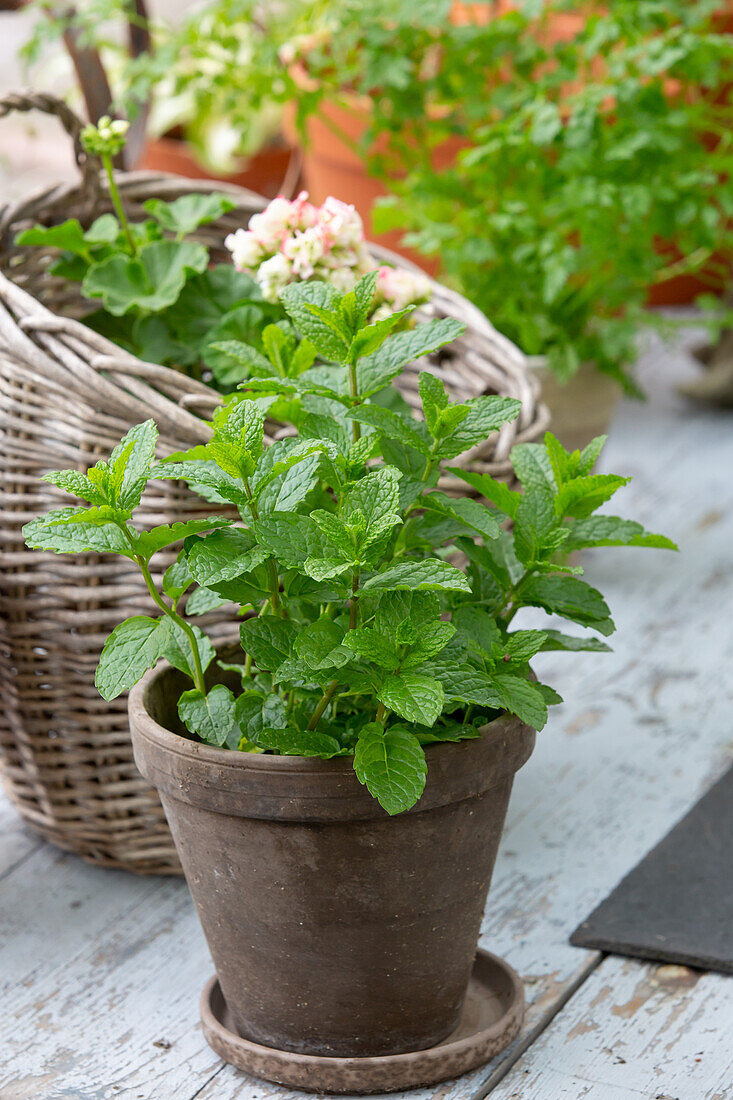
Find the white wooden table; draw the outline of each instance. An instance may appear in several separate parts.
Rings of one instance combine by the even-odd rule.
[[[544,679],[557,685],[566,700],[539,738],[534,755],[517,778],[482,933],[482,945],[508,958],[525,980],[529,1011],[520,1039],[492,1065],[449,1084],[409,1095],[413,1099],[469,1100],[491,1093],[493,1100],[637,1100],[733,1100],[733,980],[714,974],[609,957],[568,946],[568,935],[585,915],[704,792],[733,758],[733,416],[689,407],[675,394],[674,385],[693,371],[688,356],[652,340],[640,363],[640,377],[651,393],[649,404],[622,403],[603,462],[606,469],[635,476],[618,510],[679,541],[680,555],[644,550],[606,550],[586,555],[586,576],[606,594],[617,623],[613,654],[545,655],[538,664]],[[0,1099],[5,1100],[258,1100],[304,1096],[244,1076],[218,1060],[201,1037],[197,997],[213,968],[184,882],[97,870],[39,841],[3,802],[0,806]]]

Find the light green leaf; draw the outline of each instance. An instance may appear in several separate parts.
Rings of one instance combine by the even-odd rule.
[[[186,550],[190,572],[198,584],[205,587],[212,587],[220,582],[233,579],[250,573],[267,559],[268,553],[264,548],[256,543],[253,535],[250,531],[231,528],[224,530],[218,530],[205,537],[192,539],[186,546]]]
[[[360,657],[370,661],[389,671],[395,671],[399,666],[399,658],[395,644],[390,638],[374,629],[357,627],[348,631],[343,640],[343,645]]]
[[[101,298],[107,311],[119,317],[132,309],[149,313],[158,312],[175,303],[189,275],[204,272],[208,263],[208,250],[202,245],[192,242],[155,241],[142,247],[135,258],[116,254],[91,267],[84,278],[82,285],[82,294],[89,299]]]
[[[119,624],[106,640],[95,675],[95,685],[104,699],[109,702],[128,690],[163,656],[168,634],[167,620],[163,618],[151,618],[147,616],[134,616]]]
[[[255,743],[259,746],[281,755],[287,755],[307,757],[319,757],[328,759],[340,754],[341,750],[341,745],[336,739],[324,733],[316,731],[298,730],[291,728],[285,729],[264,729],[256,735]]]
[[[379,349],[388,336],[399,323],[414,310],[415,305],[410,305],[402,309],[389,314],[383,318],[358,330],[352,338],[349,350],[350,361],[354,363],[362,357],[367,357]]]
[[[549,490],[537,485],[529,485],[526,490],[516,511],[514,529],[514,547],[518,560],[525,564],[533,563],[542,560],[547,549],[554,551],[558,543],[555,537],[561,529],[555,510],[552,495]],[[563,539],[567,536],[562,532]]]
[[[554,613],[583,625],[588,625],[604,634],[611,634],[614,628],[607,605],[598,591],[577,578],[557,575],[532,576],[521,588],[521,600],[523,604],[540,606],[549,612]]]
[[[428,776],[424,752],[417,738],[406,730],[398,728],[386,731],[379,723],[369,723],[360,733],[355,750],[354,767],[358,779],[387,812],[392,815],[408,810],[420,799]]]
[[[346,416],[363,424],[369,425],[382,435],[412,448],[419,453],[427,457],[431,451],[427,439],[420,434],[420,424],[416,421],[410,422],[405,416],[388,409],[375,405],[362,405],[347,412]]]
[[[378,698],[390,710],[409,721],[429,726],[433,724],[442,711],[445,700],[445,694],[441,682],[430,676],[411,671],[405,671],[386,677],[377,693]]]
[[[388,567],[365,582],[362,590],[389,590],[402,589],[458,591],[470,592],[470,586],[464,573],[448,563],[439,559],[428,559],[409,561]]]
[[[545,447],[539,444],[531,443],[524,443],[516,445],[512,450],[510,457],[515,473],[525,488],[534,487],[550,491],[554,497],[557,489],[550,461]]]
[[[194,680],[193,664],[190,639],[180,626],[169,618],[165,618],[164,623],[166,633],[162,655],[175,668]],[[215,658],[215,650],[210,640],[198,626],[191,626],[194,636],[201,665],[204,672]]]
[[[118,525],[109,519],[110,509],[65,508],[51,511],[25,524],[22,530],[27,545],[33,549],[40,549],[63,553],[93,552],[100,553],[115,553],[132,558],[136,551],[131,544],[135,534],[130,530],[129,540]]]
[[[399,522],[400,518],[398,514],[400,507],[398,484],[402,476],[399,470],[391,466],[382,466],[377,470],[369,473],[354,483],[344,497],[341,515],[346,519],[359,512],[364,516],[367,531],[375,524],[388,516]]]
[[[242,646],[247,654],[251,656],[259,670],[274,672],[282,662],[292,654],[295,639],[300,630],[292,620],[286,620],[269,615],[259,618],[251,618],[240,624],[240,635]]]
[[[187,460],[179,462],[167,461],[151,468],[151,477],[163,480],[182,480],[187,482],[190,487],[212,503],[228,501],[249,515],[249,502],[241,480],[226,473],[212,461]]]
[[[160,550],[172,545],[188,537],[202,532],[229,525],[232,520],[219,516],[210,516],[183,522],[178,522],[171,525],[161,525],[150,530],[139,534],[136,545],[136,552],[147,560]]]
[[[494,514],[486,507],[473,499],[466,497],[450,497],[440,492],[432,492],[423,496],[420,501],[420,505],[428,510],[455,520],[462,525],[486,538],[491,539],[498,537],[500,529]]]
[[[193,581],[183,549],[173,564],[165,572],[162,583],[163,591],[175,604],[180,598]]]
[[[205,695],[196,689],[185,691],[178,700],[178,714],[189,731],[196,734],[201,740],[209,744],[221,747],[225,744],[235,724],[235,701],[231,691],[223,685],[216,685]]]
[[[517,676],[497,673],[490,678],[501,700],[502,706],[538,731],[544,728],[547,721],[547,705],[542,692],[538,686]]]
[[[447,472],[461,479],[470,485],[478,492],[492,503],[510,518],[515,518],[517,508],[522,498],[522,494],[516,491],[510,490],[507,485],[496,480],[487,474],[480,474],[454,467],[447,467]]]
[[[627,483],[631,479],[615,475],[590,475],[572,479],[561,486],[555,499],[555,510],[558,517],[571,516],[579,519],[587,517],[594,511],[613,496],[616,491]]]
[[[420,630],[417,639],[401,662],[400,666],[403,671],[417,667],[444,649],[456,632],[456,628],[452,623],[439,621],[424,625]]]
[[[584,637],[570,636],[554,630],[545,630],[546,640],[542,647],[543,651],[561,650],[574,652],[581,651],[611,652],[611,647],[596,637]]]
[[[517,630],[508,635],[505,644],[506,654],[516,661],[524,663],[530,660],[538,652],[543,649],[548,636],[546,632],[533,630]]]
[[[317,524],[311,517],[292,513],[274,512],[253,523],[253,529],[259,543],[267,549],[279,562],[288,567],[302,568],[307,560],[328,558],[333,555],[333,549],[330,543]]]
[[[348,663],[352,658],[352,653],[343,647],[344,630],[330,619],[322,619],[300,630],[295,643],[295,653],[311,669],[338,668]]]
[[[248,741],[256,743],[259,735],[264,730],[284,730],[288,724],[285,704],[282,698],[274,693],[263,694],[256,691],[246,691],[235,700],[235,721],[239,734]]]
[[[212,192],[203,194],[185,194],[169,203],[159,199],[150,199],[143,204],[145,209],[164,230],[183,236],[193,233],[199,226],[219,219],[223,214],[235,208],[235,202],[227,195]]]
[[[568,538],[563,548],[567,550],[604,546],[641,546],[677,550],[676,544],[664,536],[647,532],[641,525],[633,521],[607,515],[598,515],[579,520],[572,524]]]
[[[436,453],[441,459],[451,459],[463,453],[471,447],[483,442],[504,424],[515,419],[521,410],[521,402],[513,398],[493,396],[480,396],[468,402],[469,410],[454,429],[442,439]]]
[[[234,402],[216,411],[214,418],[214,434],[206,446],[207,453],[225,473],[236,479],[248,479],[254,472],[257,461],[262,454],[264,445],[264,413],[253,401],[243,400]]]
[[[338,330],[338,307],[341,297],[332,285],[320,281],[292,282],[281,291],[280,300],[299,332],[311,342],[321,355],[327,359],[342,362],[347,362],[350,340],[346,334],[340,334]],[[330,322],[325,318],[331,313]]]
[[[361,359],[357,365],[357,390],[362,397],[370,396],[382,389],[409,363],[436,350],[455,339],[466,328],[462,323],[452,318],[442,318],[418,325],[412,329],[390,335],[375,352]]]
[[[194,615],[202,615],[219,608],[230,602],[218,593],[203,587],[198,587],[191,593],[186,602],[185,611],[187,616]]]

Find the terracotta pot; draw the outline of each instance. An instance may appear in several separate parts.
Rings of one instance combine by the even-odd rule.
[[[540,378],[542,398],[550,412],[549,429],[568,450],[583,449],[594,437],[607,434],[615,410],[621,395],[620,385],[591,363],[583,363],[566,384],[559,382],[554,372],[544,364],[544,357],[537,357],[528,359],[528,366]]]
[[[403,232],[397,229],[380,235],[373,232],[372,211],[377,200],[389,193],[379,179],[369,175],[363,158],[355,149],[369,125],[371,106],[368,98],[343,91],[338,102],[321,102],[318,114],[310,116],[306,123],[306,146],[303,153],[303,179],[314,203],[322,203],[329,194],[353,203],[365,224],[367,237],[406,257],[434,277],[440,273],[440,263],[402,245]],[[713,277],[681,275],[650,287],[646,303],[651,306],[690,304],[702,293],[723,293],[724,287]],[[482,25],[517,8],[517,0],[500,0],[473,2],[453,1],[451,13],[452,21],[458,25]],[[544,33],[547,45],[571,40],[581,30],[589,10],[604,7],[591,3],[584,12],[552,12]],[[455,138],[436,147],[433,164],[436,169],[448,167],[461,149],[468,147],[466,140]],[[718,33],[731,33],[733,29],[733,0],[726,1],[715,21]],[[659,253],[669,255],[670,263],[683,258],[673,243],[660,241],[657,246]],[[286,120],[286,134],[295,139],[294,110]],[[726,87],[715,93],[716,100],[722,102],[730,89]],[[599,58],[596,63],[597,76],[603,70]],[[724,258],[716,254],[712,261],[718,265]],[[307,79],[304,68],[301,79]]]
[[[203,167],[193,155],[184,139],[171,136],[164,136],[147,141],[138,167],[169,173],[191,179],[217,180],[237,185],[269,198],[284,194],[289,198],[296,193],[300,180],[300,156],[295,144],[283,142],[266,147],[248,160],[243,162],[241,170],[230,174],[213,174]]]
[[[196,743],[183,736],[175,705],[185,678],[162,665],[131,691],[129,708],[135,760],[142,774],[158,788],[235,1028],[247,1039],[285,1051],[332,1056],[377,1056],[424,1049],[444,1039],[456,1025],[466,993],[488,889],[514,775],[531,754],[536,734],[516,718],[502,717],[486,727],[480,740],[428,746],[428,784],[417,807],[390,818],[357,781],[349,757],[330,760],[238,753]]]

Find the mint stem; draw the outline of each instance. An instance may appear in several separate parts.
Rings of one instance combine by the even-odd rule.
[[[336,691],[338,687],[338,680],[333,680],[324,691],[323,695],[315,709],[307,727],[308,732],[316,729],[317,725]]]
[[[147,587],[152,598],[158,607],[184,631],[190,644],[192,657],[193,679],[196,688],[202,695],[206,695],[206,690],[197,642],[193,629],[174,609],[167,605],[156,589],[147,563],[144,558],[136,557],[135,559],[141,571]]]

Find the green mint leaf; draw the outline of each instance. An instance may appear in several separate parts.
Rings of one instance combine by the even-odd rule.
[[[456,591],[471,592],[465,573],[441,559],[428,559],[409,561],[388,567],[365,582],[362,590],[388,590],[403,589]]]
[[[193,681],[194,675],[190,640],[181,627],[167,617],[164,621],[165,633],[164,644],[162,655],[172,666],[185,674]],[[210,640],[198,626],[192,626],[201,665],[204,672],[215,658],[215,650]]]
[[[415,305],[410,305],[402,309],[389,314],[385,317],[366,326],[357,331],[351,341],[349,349],[349,358],[352,363],[356,363],[359,358],[369,356],[378,350],[397,325],[414,310]]]
[[[493,647],[500,642],[500,633],[494,616],[483,609],[469,604],[464,604],[455,609],[452,615],[452,621],[459,633],[460,638],[467,647],[476,648],[483,653],[491,654]]]
[[[445,648],[456,632],[456,628],[452,623],[438,621],[421,627],[417,640],[402,659],[400,665],[402,671],[416,668]]]
[[[263,730],[281,730],[286,728],[288,723],[285,704],[280,696],[274,693],[263,694],[256,691],[245,691],[235,701],[235,723],[240,736],[250,742],[257,743],[257,739]]]
[[[410,422],[405,416],[388,409],[375,405],[362,405],[347,412],[346,417],[374,428],[380,435],[409,447],[426,457],[430,454],[430,446],[427,440],[420,433],[420,424],[416,421]]]
[[[95,506],[103,506],[108,504],[107,496],[100,487],[94,484],[86,475],[75,470],[67,470],[50,472],[42,476],[41,480],[55,485],[68,493],[88,502]]]
[[[196,689],[185,691],[180,697],[178,703],[178,713],[186,728],[208,744],[220,747],[225,744],[235,724],[235,702],[232,692],[224,685],[216,685],[205,695]]]
[[[554,496],[557,491],[557,487],[549,458],[545,447],[540,444],[530,443],[517,444],[512,450],[510,457],[515,472],[524,488],[534,487],[548,491]]]
[[[242,512],[249,515],[249,502],[241,481],[219,468],[215,463],[210,461],[193,460],[177,462],[166,461],[152,468],[150,477],[164,480],[182,480],[187,482],[190,488],[212,503],[220,503],[227,501],[234,504]]]
[[[463,527],[466,527],[485,538],[493,539],[498,537],[500,530],[499,525],[494,515],[487,507],[468,497],[450,497],[440,492],[433,492],[424,495],[420,501],[421,506],[427,510],[453,519]]]
[[[198,587],[191,593],[186,602],[185,612],[187,616],[194,615],[201,615],[224,606],[229,601],[218,593],[204,587]]]
[[[242,382],[248,375],[248,368],[230,354],[229,345],[232,341],[245,345],[260,346],[262,328],[267,316],[268,306],[264,303],[246,302],[235,307],[222,315],[216,324],[206,334],[200,346],[200,357],[213,374],[218,384],[223,388],[231,388]],[[227,344],[227,350],[223,351],[219,350],[221,344]]]
[[[504,424],[515,419],[521,410],[521,402],[513,398],[492,396],[480,396],[466,403],[469,411],[460,421],[441,441],[436,453],[441,459],[451,459],[463,453],[471,447],[483,442]]]
[[[203,587],[212,587],[220,582],[234,579],[250,573],[267,559],[268,553],[263,547],[257,544],[254,537],[250,531],[232,528],[223,530],[217,530],[205,537],[191,539],[185,547],[191,576]]]
[[[452,703],[472,704],[483,707],[501,709],[503,705],[501,698],[493,681],[486,672],[455,658],[446,657],[441,654],[430,662],[430,671],[442,685],[447,699]]]
[[[134,258],[116,254],[91,267],[84,278],[82,285],[82,294],[89,299],[101,298],[107,311],[115,316],[120,316],[133,309],[149,313],[160,312],[175,302],[190,275],[203,272],[208,264],[208,250],[202,245],[191,242],[156,241],[142,247]]]
[[[24,525],[23,535],[29,548],[46,550],[58,553],[77,553],[81,552],[114,553],[131,558],[135,555],[135,533],[124,526],[129,532],[129,539],[116,523],[110,519],[111,509],[64,508],[48,512]]]
[[[521,590],[521,600],[523,604],[539,606],[551,613],[555,613],[577,623],[590,626],[604,634],[612,634],[614,627],[609,615],[609,609],[599,592],[584,582],[574,577],[550,575],[531,577]]]
[[[351,319],[352,327],[354,331],[362,327],[367,321],[373,310],[378,275],[378,271],[374,270],[367,273],[361,277],[353,289],[354,307]],[[342,301],[342,311],[346,301],[352,295],[345,295]]]
[[[300,630],[295,643],[295,654],[312,670],[342,667],[352,659],[352,653],[343,647],[344,630],[330,619],[322,619]]]
[[[613,516],[599,515],[579,520],[572,524],[569,535],[563,547],[568,551],[575,549],[605,546],[641,546],[677,550],[676,544],[664,536],[647,532],[639,523]]]
[[[555,510],[558,517],[572,517],[580,519],[587,517],[615,494],[618,489],[627,484],[630,479],[615,475],[588,475],[570,480],[561,486],[555,498]]]
[[[383,466],[377,470],[366,475],[354,483],[345,496],[342,507],[342,517],[346,519],[360,513],[364,518],[367,531],[378,522],[388,517],[400,522],[399,512],[400,506],[399,489],[398,484],[402,476],[400,471],[390,466]]]
[[[258,733],[254,742],[261,747],[282,755],[290,755],[308,757],[318,757],[329,759],[341,753],[341,745],[336,739],[324,733],[316,731],[289,729],[264,729]]]
[[[264,413],[252,401],[242,400],[230,404],[217,411],[214,418],[214,432],[206,447],[207,453],[225,473],[234,478],[248,479],[254,472],[257,461],[264,451]]]
[[[375,352],[362,358],[357,365],[357,388],[361,397],[368,397],[382,389],[408,364],[437,350],[457,337],[466,327],[460,322],[451,318],[442,318],[418,325],[412,329],[390,335]]]
[[[228,385],[241,382],[252,377],[269,378],[272,370],[271,363],[256,347],[238,340],[223,340],[207,343],[207,353],[211,359],[216,352],[216,375],[218,380]]]
[[[399,638],[399,642],[416,640],[423,627],[434,622],[438,618],[440,611],[439,597],[433,592],[401,590],[379,593],[379,602],[376,609],[374,623],[377,631],[389,637]],[[408,637],[406,631],[406,623],[412,628],[413,633]]]
[[[478,739],[481,735],[480,729],[475,726],[453,721],[439,724],[431,729],[415,728],[414,733],[422,745],[428,744],[450,742],[455,743],[463,740]]]
[[[465,471],[455,467],[446,467],[447,472],[459,478],[468,484],[510,518],[515,518],[517,509],[522,497],[521,493],[511,490],[502,482],[497,481],[488,474],[479,474],[472,471]]]
[[[135,616],[125,620],[117,626],[106,640],[95,675],[95,684],[99,692],[106,701],[111,701],[130,689],[163,655],[168,634],[167,621],[163,618],[151,618],[147,616]]]
[[[287,511],[293,509],[304,500],[310,490],[316,485],[322,455],[327,454],[335,458],[336,452],[332,444],[325,440],[299,439],[288,438],[276,442],[265,450],[259,460],[254,474],[252,491],[261,511]],[[270,490],[263,502],[260,497],[268,487]]]
[[[546,640],[542,647],[543,651],[552,651],[557,650],[574,652],[581,651],[611,652],[611,647],[596,637],[580,637],[567,635],[555,630],[545,630]]]
[[[329,284],[317,281],[291,283],[282,290],[280,300],[300,334],[308,339],[321,355],[327,359],[345,363],[348,357],[349,343],[348,334],[340,335],[338,306],[341,300],[339,293]],[[314,311],[320,311],[320,316]]]
[[[186,590],[193,582],[193,578],[189,570],[188,564],[183,549],[179,554],[177,559],[166,571],[163,577],[162,584],[163,592],[176,604]]]
[[[183,522],[179,522],[169,525],[161,525],[152,529],[148,532],[142,532],[138,534],[135,548],[138,555],[149,560],[155,553],[188,537],[194,535],[217,528],[228,526],[232,521],[222,516],[210,516]]]
[[[333,548],[328,540],[312,517],[292,513],[275,512],[263,517],[252,525],[258,542],[285,566],[302,569],[307,560],[328,558],[333,555]]]
[[[115,467],[120,466],[121,479],[117,503],[123,510],[132,511],[140,502],[142,494],[148,481],[158,439],[158,428],[151,418],[144,422],[134,426],[129,430],[111,454],[108,464],[111,470],[117,472]]]
[[[558,544],[556,540],[560,527],[552,496],[548,489],[530,484],[526,489],[521,501],[516,509],[514,528],[514,550],[519,561],[526,564],[533,563],[541,560],[548,550],[554,551]],[[566,534],[562,531],[562,539],[567,538]]]
[[[548,636],[546,632],[533,630],[520,630],[510,633],[505,643],[505,653],[515,661],[525,663],[543,649]]]
[[[394,671],[399,667],[400,661],[396,646],[389,637],[373,629],[357,627],[348,631],[343,640],[343,645],[359,657],[373,662],[380,667],[389,671]]]
[[[421,399],[424,417],[431,435],[437,437],[440,427],[440,413],[449,407],[449,399],[443,382],[431,373],[422,370],[418,377],[418,386]]]
[[[593,439],[583,450],[579,456],[577,473],[583,477],[591,472],[598,458],[607,439],[606,434]]]
[[[370,723],[361,730],[356,746],[354,760],[354,769],[359,780],[390,816],[410,809],[420,799],[427,779],[427,768],[424,752],[417,738],[407,730],[398,728],[386,731],[379,723]]]
[[[539,687],[531,682],[514,675],[496,673],[491,677],[491,681],[497,692],[504,708],[538,731],[544,728],[547,721],[547,704]]]
[[[204,194],[185,194],[169,203],[159,199],[150,199],[143,204],[144,208],[159,225],[164,230],[183,236],[191,234],[201,225],[217,220],[225,213],[234,209],[236,204],[229,196],[212,192]]]
[[[377,693],[377,697],[390,710],[409,721],[429,726],[433,724],[442,711],[445,700],[445,694],[441,682],[430,676],[411,671],[403,671],[399,673],[387,676]]]
[[[295,639],[300,629],[290,620],[282,619],[269,615],[261,618],[251,618],[240,624],[240,637],[245,653],[249,654],[260,671],[274,672],[281,663],[293,653]]]

